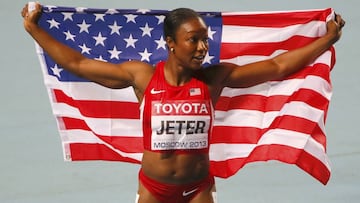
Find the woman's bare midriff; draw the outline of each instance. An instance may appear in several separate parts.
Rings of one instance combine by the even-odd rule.
[[[142,167],[143,171],[148,177],[160,182],[174,184],[184,184],[193,182],[201,180],[208,176],[209,170],[209,158],[207,153],[186,154],[172,153],[171,152],[163,153],[147,151],[145,150],[143,154]]]

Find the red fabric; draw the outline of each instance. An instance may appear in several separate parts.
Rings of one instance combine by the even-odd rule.
[[[140,170],[139,175],[139,180],[144,187],[157,199],[162,203],[187,203],[198,194],[203,191],[214,185],[215,181],[213,176],[209,175],[204,180],[189,184],[184,185],[180,185],[160,183],[148,177],[144,174],[142,170]]]

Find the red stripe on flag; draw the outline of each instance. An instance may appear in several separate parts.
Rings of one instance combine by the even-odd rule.
[[[325,80],[326,80],[329,85],[331,84],[330,75],[330,69],[329,65],[321,63],[317,63],[310,66],[304,67],[303,69],[291,75],[284,79],[284,80],[289,79],[294,79],[292,78],[300,79],[304,79],[309,76],[316,76],[320,77]]]
[[[56,102],[60,103],[64,103],[76,108],[80,111],[83,116],[98,118],[122,118],[135,119],[139,119],[139,104],[134,102],[116,101],[111,101],[89,100],[76,100],[69,96],[65,94],[62,90],[56,89],[53,90]]]
[[[143,138],[141,137],[136,137],[118,136],[102,136],[98,135],[99,138],[105,142],[110,144],[116,149],[120,150],[124,152],[131,153],[136,153],[143,152],[144,149],[143,144]]]
[[[261,137],[264,131],[264,129],[256,128],[257,127],[237,126],[214,126],[212,132],[211,141],[210,139],[211,144],[220,143],[241,143],[252,144],[256,144]]]
[[[91,130],[84,120],[74,118],[66,117],[61,117],[64,129],[63,130],[80,129],[84,130],[91,131]]]
[[[126,162],[135,163],[139,164],[140,162],[137,160],[128,157],[124,157],[119,154],[113,150],[102,144],[98,144],[78,143],[73,143],[69,145],[71,152],[71,161],[96,160],[118,161]]]

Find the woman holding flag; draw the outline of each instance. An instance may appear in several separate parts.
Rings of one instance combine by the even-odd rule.
[[[214,116],[213,107],[216,103],[224,87],[250,87],[271,80],[278,80],[296,72],[314,60],[341,38],[341,30],[345,23],[339,14],[327,23],[327,32],[324,36],[301,48],[281,54],[271,59],[240,66],[229,63],[222,63],[203,69],[202,65],[208,50],[208,31],[207,26],[199,14],[190,9],[182,8],[171,11],[166,17],[164,23],[164,36],[168,49],[168,56],[167,61],[159,63],[155,68],[150,64],[139,61],[130,61],[119,64],[114,64],[87,58],[80,53],[59,42],[38,26],[38,21],[42,12],[41,4],[36,3],[34,10],[30,12],[27,4],[21,12],[24,19],[24,28],[33,38],[52,58],[59,65],[72,73],[104,86],[115,89],[133,87],[135,93],[141,106],[141,115],[143,127],[144,149],[141,168],[139,172],[139,183],[137,203],[171,203],[175,202],[188,203],[212,203],[216,201],[213,195],[215,188],[214,176],[209,172],[209,142]]]

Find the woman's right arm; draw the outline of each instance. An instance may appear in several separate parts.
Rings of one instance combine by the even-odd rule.
[[[114,88],[122,88],[135,85],[137,73],[144,74],[144,72],[151,71],[151,66],[145,63],[136,61],[121,63],[123,64],[114,64],[91,59],[87,58],[77,51],[61,43],[55,39],[38,25],[38,21],[41,15],[41,5],[37,2],[34,10],[29,12],[27,4],[22,11],[22,15],[24,19],[24,28],[32,37],[49,55],[55,62],[65,69],[79,76],[107,87]]]

